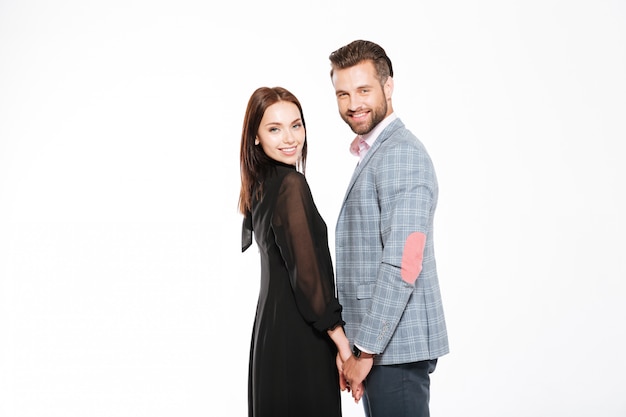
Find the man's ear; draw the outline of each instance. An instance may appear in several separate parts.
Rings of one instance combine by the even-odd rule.
[[[393,79],[390,75],[384,85],[384,93],[387,100],[391,99],[393,93],[394,87],[394,83]]]

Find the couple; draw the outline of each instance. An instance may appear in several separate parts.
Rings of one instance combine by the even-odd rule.
[[[437,201],[438,187],[433,165],[423,145],[403,124],[392,109],[393,68],[383,48],[373,42],[357,40],[330,53],[331,76],[341,117],[357,135],[349,149],[361,158],[348,188],[336,227],[336,266],[337,294],[326,226],[317,209],[304,175],[307,151],[305,123],[302,108],[297,98],[282,87],[256,89],[250,98],[244,118],[240,156],[242,183],[238,209],[245,215],[242,233],[242,251],[251,246],[253,230],[261,258],[261,285],[251,344],[249,378],[249,417],[341,417],[340,391],[348,390],[357,402],[361,400],[367,417],[429,416],[430,373],[434,371],[438,358],[449,351],[433,247],[433,218]]]

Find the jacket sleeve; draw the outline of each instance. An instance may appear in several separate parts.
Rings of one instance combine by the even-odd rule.
[[[315,205],[307,182],[303,175],[295,171],[285,177],[281,185],[272,221],[276,241],[289,273],[290,282],[298,309],[305,320],[318,330],[323,331],[344,324],[341,317],[341,306],[336,298],[333,268],[328,246],[327,229]]]
[[[367,349],[376,353],[383,352],[392,337],[419,280],[425,244],[435,203],[433,195],[437,186],[434,170],[429,156],[418,146],[403,141],[385,150],[385,155],[376,168],[376,185],[377,199],[380,210],[381,241],[383,250],[372,295],[372,303],[362,322],[355,341]]]

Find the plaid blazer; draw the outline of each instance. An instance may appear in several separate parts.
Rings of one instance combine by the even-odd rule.
[[[433,239],[433,222],[438,196],[438,185],[433,164],[423,144],[406,128],[399,118],[383,130],[354,172],[346,193],[336,226],[336,279],[339,300],[343,307],[343,317],[346,323],[345,330],[350,341],[371,352],[376,353],[375,364],[398,364],[437,358],[449,352],[448,338],[436,268]],[[417,231],[426,235],[421,268],[412,279],[406,280],[407,271],[402,271],[404,257],[414,255],[406,252],[415,248],[409,244],[409,236]]]

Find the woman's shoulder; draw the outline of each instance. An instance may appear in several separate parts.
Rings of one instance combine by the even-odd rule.
[[[308,191],[309,189],[308,183],[303,173],[296,170],[285,170],[280,174],[281,179],[279,180],[281,192],[299,192]]]
[[[274,190],[279,190],[284,191],[284,189],[299,189],[304,187],[309,188],[306,179],[302,173],[298,171],[293,167],[278,165],[272,173],[265,178],[264,185],[265,191]]]
[[[291,182],[295,184],[306,183],[306,179],[303,173],[295,169],[284,167],[278,167],[279,174],[282,178],[281,181],[283,182],[288,181],[286,182]]]

